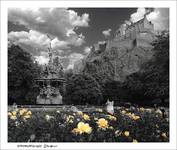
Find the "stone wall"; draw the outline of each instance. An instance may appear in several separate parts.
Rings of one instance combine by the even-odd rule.
[[[134,47],[134,43],[132,42],[135,40],[133,40],[129,38],[129,39],[118,41],[114,40],[110,42],[109,47],[106,49],[111,49],[111,47],[114,47],[121,48],[121,47],[130,49]]]
[[[133,24],[129,25],[124,25],[123,27],[123,25],[116,31],[116,35],[114,39],[117,41],[119,41],[131,39],[133,40],[136,39],[139,34],[144,33],[152,34],[154,31],[154,25],[150,22],[148,21],[146,17]]]

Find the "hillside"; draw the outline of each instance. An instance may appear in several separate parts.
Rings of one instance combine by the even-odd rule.
[[[88,73],[92,75],[96,74],[103,77],[112,79],[123,82],[126,76],[136,72],[139,71],[141,65],[152,57],[153,53],[151,52],[152,47],[136,47],[138,46],[128,48],[128,47],[123,46],[115,47],[107,46],[106,48],[99,46],[101,47],[97,50],[96,51],[93,47],[89,55],[83,60],[76,63],[74,68],[74,72],[77,73],[81,72],[86,73]]]

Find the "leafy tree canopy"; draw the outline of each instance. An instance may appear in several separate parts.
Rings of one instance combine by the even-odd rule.
[[[67,93],[66,94],[66,103],[77,104],[99,104],[102,100],[102,94],[100,89],[100,85],[98,83],[94,78],[87,74],[74,74],[68,79],[66,89]]]
[[[151,60],[147,62],[142,65],[140,71],[131,75],[127,77],[126,84],[127,82],[127,88],[130,90],[131,94],[137,98],[142,99],[149,99],[151,100],[160,98],[163,101],[169,98],[169,32],[165,31],[158,35],[157,36],[156,40],[151,44],[154,46],[153,50],[154,54]]]
[[[31,55],[27,52],[23,50],[20,46],[16,45],[10,45],[12,46],[8,48],[8,100],[9,104],[13,104],[11,103],[15,102],[18,104],[28,104],[35,103],[35,95],[34,91],[32,92],[34,84],[33,85],[34,78],[35,78],[39,75],[40,69],[40,68],[32,59]]]

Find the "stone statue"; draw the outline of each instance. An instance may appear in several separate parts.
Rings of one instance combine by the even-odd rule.
[[[111,100],[110,102],[108,98],[108,101],[106,103],[106,111],[111,114],[113,115],[114,113],[114,107],[113,104],[114,106],[114,101],[111,102]]]
[[[39,87],[40,91],[38,97],[37,95],[37,99],[36,103],[39,104],[63,104],[62,97],[60,90],[61,88],[64,89],[65,80],[64,78],[63,67],[59,59],[59,57],[55,57],[54,59],[51,47],[51,45],[50,44],[49,53],[49,61],[47,66],[46,64],[40,77],[41,78],[36,79],[35,81],[36,83]]]

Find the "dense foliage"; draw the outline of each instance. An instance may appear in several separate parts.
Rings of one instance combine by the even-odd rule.
[[[40,70],[40,68],[32,59],[30,54],[22,49],[22,48],[16,45],[10,45],[12,46],[8,48],[8,103],[11,104],[14,102],[18,104],[34,104],[37,94],[36,96],[37,91],[35,90],[33,82],[35,77],[36,78],[39,74]]]
[[[102,100],[102,94],[100,88],[100,86],[95,79],[87,74],[75,74],[71,76],[70,76],[67,81],[66,92],[66,98],[65,102],[68,104],[100,104],[100,103]]]
[[[112,79],[109,72],[104,74],[95,72],[89,73],[73,74],[72,70],[65,71],[65,77],[67,81],[66,90],[65,96],[63,101],[67,104],[104,104],[108,99],[113,100],[118,103],[128,101],[133,103],[146,104],[155,104],[154,100],[160,100],[164,106],[166,101],[168,103],[169,93],[169,33],[165,31],[158,35],[157,34],[156,40],[151,44],[154,46],[152,50],[154,54],[152,58],[141,66],[139,71],[128,76],[126,78],[124,82],[119,82]],[[33,84],[34,78],[38,76],[40,71],[40,67],[32,61],[30,54],[26,52],[18,46],[12,45],[8,50],[8,92],[9,104],[12,104],[14,102],[21,104],[34,104],[38,91],[33,89],[35,89]],[[107,61],[106,59],[103,61]]]
[[[146,105],[153,104],[157,102],[162,104],[164,105],[168,104],[169,92],[169,33],[165,31],[158,35],[157,34],[156,40],[152,43],[153,47],[154,48],[152,50],[154,54],[152,58],[147,62],[146,62],[141,66],[139,71],[128,76],[127,76],[125,81],[124,82],[120,82],[113,80],[107,80],[104,82],[105,80],[101,79],[99,83],[101,85],[104,98],[104,99],[108,99],[108,98],[115,101],[116,102],[122,102],[129,101],[129,102],[141,104]],[[96,78],[97,80],[97,75]]]
[[[104,90],[103,88],[105,95],[104,93],[104,98],[105,100],[109,99],[114,101],[116,103],[114,104],[119,104],[119,106],[121,102],[127,102],[132,99],[132,98],[128,90],[127,89],[126,85],[125,84],[127,83],[111,80],[107,82],[106,82],[104,86]]]
[[[158,35],[156,39],[152,44],[154,46],[153,50],[154,54],[151,60],[145,63],[141,66],[140,71],[131,75],[127,77],[126,83],[127,88],[134,99],[139,100],[149,100],[160,99],[164,104],[164,100],[169,98],[169,33],[167,32],[163,32],[159,35]]]
[[[81,111],[75,111],[73,112],[69,106],[64,106],[61,108],[34,108],[26,109],[22,108],[15,110],[9,108],[8,119],[8,142],[136,142],[169,142],[169,124],[168,109],[165,109],[165,116],[160,109],[146,108],[133,107],[127,108],[123,107],[115,108],[115,112],[114,115],[109,115],[104,109],[100,108],[94,108],[94,110],[85,112],[79,107],[77,108]]]

